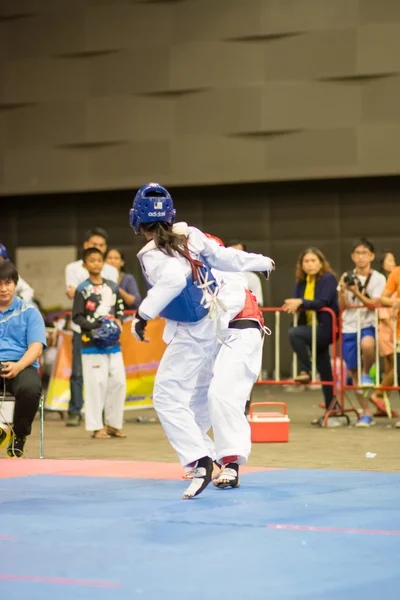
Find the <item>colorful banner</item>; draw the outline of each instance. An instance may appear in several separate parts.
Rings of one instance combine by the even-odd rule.
[[[159,318],[149,322],[146,331],[146,336],[150,341],[146,343],[135,340],[130,332],[131,326],[131,321],[124,321],[121,338],[121,347],[124,360],[127,384],[127,395],[125,405],[126,410],[149,408],[152,407],[152,394],[155,375],[165,348],[165,343],[161,340],[165,322]],[[53,368],[45,403],[45,409],[60,411],[67,411],[70,397],[70,380],[72,361],[72,332],[62,330],[59,335],[57,356]]]

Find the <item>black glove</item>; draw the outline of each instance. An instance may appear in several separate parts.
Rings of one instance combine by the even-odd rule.
[[[147,320],[142,317],[137,313],[136,317],[133,319],[131,328],[131,332],[134,337],[139,341],[149,341],[145,339],[145,331],[147,323]]]
[[[270,269],[266,271],[260,272],[268,281],[270,276],[270,275],[273,270],[275,270],[275,262],[271,259],[269,259],[271,264]]]

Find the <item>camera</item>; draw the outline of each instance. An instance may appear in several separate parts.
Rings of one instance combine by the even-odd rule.
[[[352,271],[348,272],[346,272],[343,278],[343,282],[348,286],[352,286],[357,285],[359,281]]]
[[[3,371],[3,364],[4,363],[0,362],[0,376],[2,375]]]

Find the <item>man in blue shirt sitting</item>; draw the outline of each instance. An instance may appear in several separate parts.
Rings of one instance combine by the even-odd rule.
[[[15,397],[14,422],[7,450],[7,456],[11,458],[22,458],[26,438],[31,432],[31,426],[38,409],[41,393],[41,383],[38,371],[39,365],[38,360],[46,345],[45,325],[41,314],[34,305],[17,297],[15,292],[18,281],[18,273],[16,267],[9,261],[1,261],[0,266],[0,422],[2,401],[6,391],[11,392]],[[0,428],[0,448],[6,444],[9,432]]]

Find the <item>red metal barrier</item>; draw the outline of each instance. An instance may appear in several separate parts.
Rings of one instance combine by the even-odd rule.
[[[365,309],[365,306],[351,306],[340,310],[339,319],[331,308],[322,308],[321,311],[330,313],[332,322],[332,343],[333,377],[332,381],[317,381],[313,378],[307,385],[320,385],[333,386],[334,391],[339,389],[339,397],[334,400],[341,407],[337,408],[332,407],[325,413],[324,422],[326,426],[329,416],[353,412],[359,417],[358,411],[353,407],[345,408],[345,394],[346,390],[357,390],[361,387],[353,385],[347,385],[343,378],[343,355],[342,346],[343,336],[341,323],[344,310]],[[255,384],[262,385],[302,385],[293,380],[282,380],[278,369],[278,377],[274,379],[259,379]],[[261,308],[261,312],[279,314],[286,311],[282,307],[270,307],[266,308]],[[400,385],[386,386],[375,385],[373,389],[378,390],[389,391],[400,390]],[[279,340],[275,345],[275,350],[280,349],[280,331],[279,325],[280,319],[275,318],[278,325],[275,332],[276,340]],[[339,338],[339,357],[340,361],[339,378],[337,377],[336,368],[337,351],[336,342]],[[59,315],[58,319],[71,315],[71,311],[64,311]],[[125,310],[124,315],[132,315],[137,312],[134,310]],[[378,327],[376,327],[376,346],[379,347],[379,340]],[[376,310],[383,307],[375,305],[367,308],[372,310]],[[395,361],[395,373],[397,373],[397,361]],[[315,372],[315,363],[313,366],[313,372]],[[277,352],[275,352],[275,358],[277,358]],[[395,375],[395,381],[397,381],[397,375]],[[314,322],[316,328],[316,318]],[[376,324],[378,323],[378,319],[376,319]],[[379,351],[377,350],[377,358]]]
[[[340,311],[339,320],[341,324],[343,312],[346,310],[359,310],[368,308],[370,310],[375,310],[375,333],[376,355],[375,363],[377,366],[377,377],[379,380],[379,362],[380,358],[379,345],[379,319],[378,310],[383,307],[380,305],[376,305],[368,306],[361,305],[357,306],[346,306]],[[396,385],[388,386],[374,385],[373,388],[376,391],[381,390],[385,392],[390,391],[400,390],[400,386],[398,385],[397,366],[397,356],[396,352],[397,336],[397,327],[395,327],[393,334],[394,356],[394,381]],[[343,379],[343,375],[341,370],[340,375],[340,391],[341,405],[344,405],[345,394],[346,390],[356,390],[361,391],[360,382],[359,385],[348,385]],[[343,363],[343,353],[342,349],[343,335],[342,328],[341,326],[339,332],[340,354],[340,359]],[[358,347],[358,371],[361,372],[361,357],[360,338],[357,345]],[[391,413],[390,404],[388,399],[386,396],[385,403],[389,413]],[[359,319],[358,326],[358,336],[361,337],[361,324]]]
[[[335,312],[331,309],[325,307],[316,312],[326,312],[331,315],[332,325],[332,357],[334,367],[332,371],[333,376],[332,381],[317,381],[313,379],[306,385],[321,385],[332,386],[334,390],[337,389],[337,382],[336,366],[337,350],[336,343],[338,331],[338,321]],[[325,413],[324,420],[324,425],[326,425],[329,417],[335,415],[353,412],[358,416],[358,412],[354,407],[346,408],[344,404],[344,395],[342,391],[342,368],[340,368],[340,397],[335,399],[335,403],[339,404],[341,408],[333,408],[333,406]],[[281,380],[279,372],[277,379],[270,379],[266,380],[260,379],[256,383],[260,385],[302,385],[293,380]],[[285,312],[283,307],[270,308],[261,308],[261,312],[269,313],[273,312],[276,315]],[[280,340],[280,330],[279,326],[275,332],[276,338]],[[340,347],[340,363],[342,366],[342,352]],[[316,317],[313,326],[316,327]],[[338,334],[341,335],[341,327]],[[275,347],[277,355],[277,343]],[[278,343],[278,347],[280,350],[280,343]],[[315,363],[313,370],[315,373]],[[279,319],[275,320],[279,323]]]

